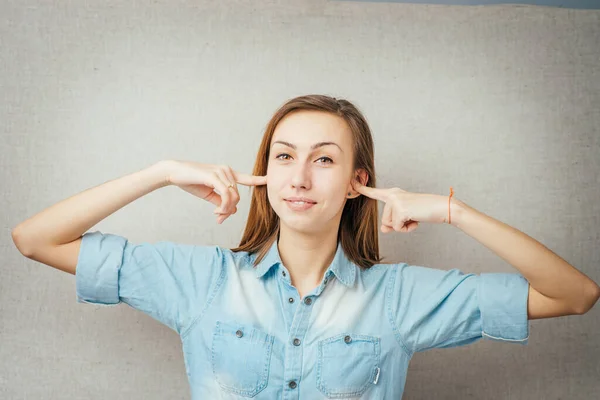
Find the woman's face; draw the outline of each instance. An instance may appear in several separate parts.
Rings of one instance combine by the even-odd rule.
[[[352,167],[353,155],[351,132],[347,124],[342,118],[326,112],[302,110],[288,114],[277,126],[270,144],[270,152],[267,171],[267,190],[270,203],[282,223],[295,230],[317,232],[329,226],[337,229],[343,208],[347,199],[347,194],[351,189],[350,181],[353,175]],[[301,209],[302,205],[295,206],[287,201],[290,197],[305,197],[315,203],[307,209]]]

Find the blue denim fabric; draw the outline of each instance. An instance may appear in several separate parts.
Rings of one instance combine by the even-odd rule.
[[[94,231],[83,236],[76,272],[77,302],[113,306],[123,302],[168,326],[180,335],[192,399],[400,399],[404,389],[408,364],[414,353],[434,348],[447,348],[470,344],[482,338],[511,343],[526,344],[530,335],[527,315],[528,281],[519,273],[496,273],[466,274],[457,269],[443,270],[405,264],[378,264],[364,271],[349,260],[339,244],[334,259],[318,287],[301,299],[290,281],[289,272],[281,262],[276,241],[256,269],[251,265],[256,256],[216,246],[201,246],[165,242],[133,244],[123,237]]]

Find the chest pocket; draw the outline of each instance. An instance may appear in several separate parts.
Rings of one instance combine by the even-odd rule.
[[[258,329],[246,324],[237,324],[233,322],[227,322],[217,321],[213,335],[212,352],[212,366],[215,379],[224,390],[246,397],[253,397],[267,386],[269,374],[269,370],[274,337],[265,333]]]
[[[358,398],[370,387],[376,383],[379,377],[380,349],[380,341],[378,337],[345,333],[318,342],[317,373],[317,388],[328,398]]]

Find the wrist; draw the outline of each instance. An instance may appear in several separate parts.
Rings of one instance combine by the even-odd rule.
[[[159,188],[171,185],[170,176],[172,168],[173,160],[161,160],[147,168],[148,173],[153,177],[153,179],[156,183],[156,188]]]
[[[449,224],[456,227],[459,227],[460,222],[466,206],[464,202],[453,197],[452,196],[450,203],[450,220]],[[448,209],[448,197],[446,197],[446,208]],[[448,223],[448,216],[447,214],[445,223]]]
[[[439,205],[437,213],[437,217],[436,222],[444,224],[449,224],[455,226],[459,223],[461,215],[463,211],[463,205],[464,203],[457,199],[453,196],[451,197],[447,195],[438,195],[439,201]]]

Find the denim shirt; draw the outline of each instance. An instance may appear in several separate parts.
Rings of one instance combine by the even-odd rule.
[[[281,262],[276,241],[258,266],[253,268],[254,255],[221,247],[181,244],[166,241],[135,244],[121,236],[96,231],[84,233],[76,270],[77,302],[111,306],[123,302],[173,329],[180,336],[192,399],[400,399],[404,389],[409,362],[414,353],[436,348],[446,348],[467,345],[482,338],[510,343],[527,344],[529,333],[527,310],[529,282],[519,273],[496,273],[466,274],[457,269],[445,270],[405,264],[377,264],[368,269],[362,269],[348,259],[339,243],[334,259],[318,287],[301,299],[291,283],[289,272]]]

